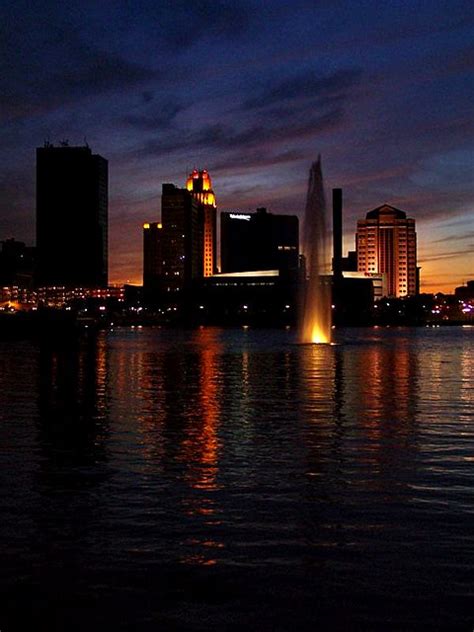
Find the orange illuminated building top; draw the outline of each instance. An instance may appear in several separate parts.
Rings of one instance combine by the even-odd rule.
[[[212,182],[209,173],[205,170],[199,171],[196,169],[194,169],[187,179],[186,183],[186,187],[188,191],[197,192],[212,191]]]
[[[214,193],[212,189],[212,182],[209,173],[205,170],[199,171],[195,168],[186,180],[186,187],[188,191],[192,192],[194,197],[202,204],[211,206],[215,208],[216,206],[216,202]]]
[[[214,193],[212,189],[212,180],[207,170],[200,170],[194,169],[189,175],[186,182],[186,188],[202,206],[203,210],[203,274],[205,277],[210,276],[215,273],[216,269],[216,201]]]

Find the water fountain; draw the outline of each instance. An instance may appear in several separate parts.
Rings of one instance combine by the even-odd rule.
[[[299,342],[304,343],[331,343],[331,291],[328,256],[329,250],[327,241],[328,236],[325,199],[320,156],[318,160],[312,164],[310,171],[304,221],[303,253],[306,264],[306,279],[302,279],[301,288],[299,335]]]

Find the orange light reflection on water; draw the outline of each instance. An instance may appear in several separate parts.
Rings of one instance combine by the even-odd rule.
[[[217,564],[215,550],[223,548],[224,544],[211,535],[216,527],[221,524],[214,495],[219,488],[217,478],[219,471],[219,456],[220,444],[218,434],[220,411],[220,389],[218,379],[221,346],[215,331],[208,329],[200,329],[195,332],[195,342],[198,347],[198,390],[196,403],[202,423],[196,427],[190,427],[186,438],[182,444],[181,460],[189,464],[185,479],[192,491],[183,501],[185,514],[190,517],[201,518],[202,524],[198,527],[201,531],[205,526],[206,536],[191,538],[183,542],[184,553],[180,561],[185,564],[208,566]]]
[[[217,429],[220,409],[217,382],[218,367],[216,366],[219,343],[214,337],[214,333],[207,330],[201,329],[196,332],[196,336],[199,347],[199,389],[197,398],[202,424],[198,429],[192,428],[183,442],[183,460],[193,465],[189,469],[187,479],[193,489],[213,491],[217,488],[216,478],[218,473],[218,458],[219,447]]]

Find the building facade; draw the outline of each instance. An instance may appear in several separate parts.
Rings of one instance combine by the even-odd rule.
[[[217,270],[217,243],[216,239],[217,231],[216,225],[217,221],[216,200],[212,187],[212,182],[209,173],[205,170],[199,171],[195,168],[186,181],[186,188],[193,196],[199,205],[200,219],[202,225],[203,255],[203,276],[206,277],[213,275]]]
[[[146,288],[155,289],[159,288],[160,280],[162,276],[163,263],[162,246],[162,223],[156,222],[148,222],[143,225],[143,286]]]
[[[190,286],[194,280],[204,277],[212,276],[217,270],[216,215],[216,202],[209,173],[205,170],[199,171],[195,169],[187,179],[185,188],[180,188],[172,184],[162,184],[161,215],[161,222],[146,222],[143,228],[143,280],[145,288],[159,291],[171,296]]]
[[[299,222],[297,216],[269,214],[265,208],[259,208],[255,213],[225,212],[221,213],[221,267],[223,273],[273,269],[282,271],[297,270],[299,262]]]
[[[199,204],[190,191],[179,188],[172,184],[163,184],[162,189],[161,220],[161,242],[162,266],[161,271],[162,279],[161,288],[164,292],[173,294],[187,287],[193,279],[202,277],[203,271],[203,243],[202,218]]]
[[[89,147],[74,147],[64,144],[58,147],[48,144],[36,151],[36,228],[37,250],[37,286],[106,287],[108,278],[108,162],[102,157],[92,153]]]
[[[11,238],[4,241],[0,242],[0,286],[32,287],[33,283],[35,265],[36,249],[14,239],[15,238]]]
[[[406,213],[389,205],[385,204],[367,213],[366,218],[357,222],[356,246],[357,254],[357,270],[368,275],[384,274],[386,278],[386,288],[387,296],[396,297],[410,296],[417,294],[417,247],[415,227],[415,219],[407,218]]]

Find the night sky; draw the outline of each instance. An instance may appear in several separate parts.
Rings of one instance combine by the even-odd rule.
[[[354,248],[355,221],[385,201],[404,210],[417,221],[419,263],[422,267],[422,291],[450,290],[474,276],[473,253],[474,146],[473,119],[474,87],[474,6],[472,1],[402,0],[197,1],[39,2],[16,0],[0,7],[0,240],[13,236],[33,245],[35,232],[35,148],[48,139],[54,143],[67,138],[72,145],[88,142],[93,151],[109,159],[110,282],[141,282],[142,222],[158,220],[162,181],[184,186],[186,173],[194,167],[210,170],[220,210],[251,210],[264,205],[271,211],[302,214],[309,166],[321,152],[327,187],[343,186],[345,199],[345,250]],[[65,236],[75,228],[64,215]]]

